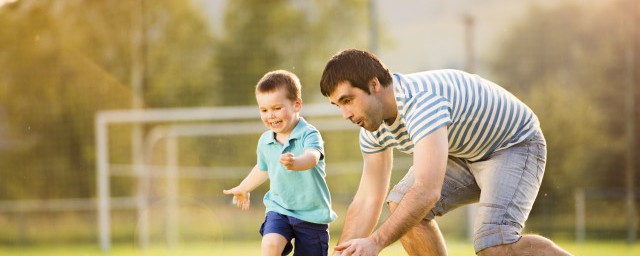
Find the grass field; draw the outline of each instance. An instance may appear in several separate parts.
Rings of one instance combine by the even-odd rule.
[[[57,245],[53,246],[11,247],[0,247],[0,255],[42,256],[55,255],[69,255],[96,256],[100,255],[127,256],[169,256],[182,255],[186,256],[223,255],[260,255],[260,247],[259,241],[254,242],[238,242],[181,244],[178,248],[172,250],[163,245],[152,246],[145,250],[139,250],[133,245],[116,245],[109,254],[102,254],[96,245],[68,246]],[[622,241],[614,242],[595,242],[591,241],[581,245],[576,245],[571,242],[559,242],[559,245],[566,249],[575,255],[586,256],[614,255],[619,256],[623,256],[640,255],[640,244],[633,246],[629,246]],[[471,243],[464,241],[453,241],[449,240],[447,245],[450,256],[460,256],[473,255],[473,249]],[[385,256],[406,255],[399,243],[396,243],[382,251],[380,255]]]

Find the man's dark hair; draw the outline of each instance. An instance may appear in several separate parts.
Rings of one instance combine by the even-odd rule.
[[[320,85],[322,94],[327,97],[334,91],[338,83],[348,81],[353,87],[357,87],[370,94],[368,82],[376,77],[384,88],[392,83],[391,73],[379,59],[378,57],[368,51],[356,49],[347,49],[338,53],[331,58],[326,65],[321,78]]]

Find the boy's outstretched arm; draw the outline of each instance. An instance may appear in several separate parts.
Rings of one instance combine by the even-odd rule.
[[[234,195],[233,200],[237,207],[243,210],[249,209],[250,203],[250,192],[263,183],[268,179],[268,175],[267,171],[260,170],[256,164],[247,177],[237,186],[231,189],[227,190],[223,190],[223,194]]]
[[[282,165],[288,170],[297,171],[302,171],[310,169],[314,167],[318,162],[320,160],[321,154],[317,149],[307,148],[304,153],[296,157],[292,153],[288,153],[282,154],[279,160]]]

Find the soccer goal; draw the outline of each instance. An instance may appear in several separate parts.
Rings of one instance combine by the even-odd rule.
[[[180,167],[178,160],[178,139],[186,137],[221,136],[244,134],[261,134],[265,129],[259,120],[258,112],[255,106],[234,107],[186,108],[101,111],[95,116],[97,183],[97,197],[99,240],[103,252],[111,249],[111,213],[112,209],[137,209],[138,227],[137,238],[139,247],[145,247],[149,240],[149,218],[147,209],[149,202],[148,192],[150,175],[164,175],[166,179],[166,242],[171,246],[176,244],[177,238],[178,179],[182,177],[201,178],[213,178],[209,167]],[[152,148],[162,140],[166,140],[165,166],[147,165],[144,158],[136,162],[144,164],[130,166],[110,163],[109,126],[114,124],[143,124],[153,127],[144,135],[142,154],[133,154],[148,158]],[[323,118],[313,124],[321,131],[357,131],[356,127],[341,119],[338,109],[325,105],[305,105],[301,113],[306,118]],[[115,175],[135,177],[138,181],[137,194],[131,197],[112,198],[110,177]],[[164,172],[151,171],[164,168]]]

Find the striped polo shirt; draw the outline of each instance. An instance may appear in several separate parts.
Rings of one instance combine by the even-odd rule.
[[[408,154],[412,154],[415,143],[442,126],[447,126],[449,155],[471,161],[478,161],[499,150],[504,149],[530,138],[539,130],[539,122],[532,110],[510,93],[498,85],[479,76],[456,70],[436,70],[405,75],[393,73],[393,88],[398,110],[397,118],[390,126],[383,122],[377,131],[371,132],[362,128],[360,132],[360,147],[363,153],[376,153],[391,147]]]

